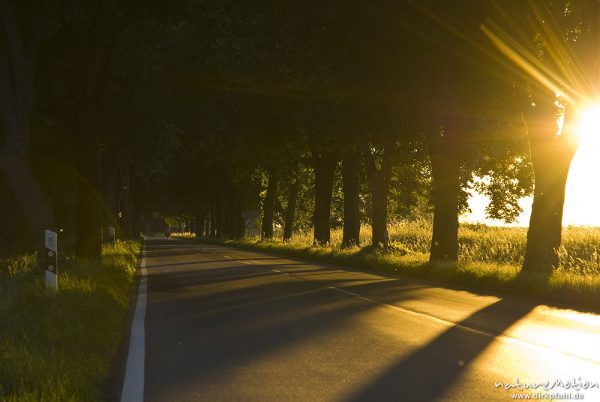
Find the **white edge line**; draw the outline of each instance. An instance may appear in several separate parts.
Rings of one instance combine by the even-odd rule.
[[[130,339],[126,366],[125,377],[121,397],[121,402],[142,402],[144,398],[145,354],[145,319],[147,300],[147,285],[146,258],[143,246],[142,249],[142,260],[140,265],[141,271],[141,277],[138,289],[137,300],[131,327]]]

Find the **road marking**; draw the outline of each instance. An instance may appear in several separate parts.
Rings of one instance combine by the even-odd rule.
[[[253,265],[252,263],[245,261],[238,260],[239,262],[247,265]]]
[[[330,286],[325,288],[356,298],[372,303],[388,307],[392,309],[437,322],[447,327],[456,327],[472,333],[492,338],[501,342],[510,343],[537,350],[549,351],[573,358],[591,363],[595,365],[600,365],[600,361],[584,356],[554,348],[548,345],[539,344],[531,341],[517,338],[503,333],[497,334],[481,329],[470,327],[466,325],[447,320],[428,314],[373,299],[351,291],[333,286]],[[312,280],[296,275],[275,269],[271,268],[271,271],[286,275],[302,281],[307,281],[312,282]],[[427,281],[437,286],[445,285],[437,282]],[[245,261],[237,260],[237,261],[245,264],[252,265],[251,263]],[[336,267],[344,271],[344,268],[336,265],[326,264]]]
[[[260,305],[288,299],[306,295],[313,294],[326,291],[328,288],[319,288],[317,289],[313,289],[306,291],[279,296],[257,301],[239,305],[212,310],[203,312],[202,315],[211,315],[243,309]]]
[[[121,402],[142,402],[144,397],[145,356],[145,319],[147,300],[147,283],[146,258],[144,250],[142,250],[141,272],[141,276],[134,315],[131,328],[130,340],[124,382],[121,397]]]
[[[381,302],[376,301],[367,297],[361,295],[357,293],[353,292],[333,286],[329,286],[328,289],[329,289],[352,296],[352,297],[362,299],[372,303],[381,304]],[[386,304],[387,306],[394,307],[396,307],[392,305]]]
[[[326,288],[335,291],[372,303],[381,305],[413,315],[429,319],[450,327],[458,327],[467,331],[494,338],[509,338],[507,339],[539,346],[539,345],[517,339],[500,334],[496,335],[490,332],[477,329],[437,317],[429,314],[423,313],[373,299],[351,291],[334,286],[329,286]],[[299,280],[312,282],[311,280],[292,274],[281,271],[273,268],[272,271],[284,274]]]
[[[277,269],[272,269],[272,271],[278,273],[283,274],[287,276],[293,276],[294,278],[303,280],[305,280],[294,275],[292,275],[286,272],[281,271]]]
[[[224,256],[224,257],[231,260],[232,258],[232,257],[225,255]]]
[[[466,331],[476,334],[492,338],[499,341],[519,345],[527,348],[546,351],[550,351],[564,355],[573,358],[591,363],[596,365],[600,365],[600,361],[584,356],[557,349],[547,345],[540,344],[527,340],[517,338],[503,333],[497,334],[481,329],[474,328],[469,326],[440,318],[429,314],[423,313],[370,298],[366,296],[344,289],[334,286],[329,286],[326,288],[352,297],[383,306],[415,316],[425,318],[441,324],[447,327],[459,328]],[[292,274],[273,269],[271,270],[303,281],[312,281]]]
[[[495,338],[504,335],[496,335],[490,332],[473,328],[428,314],[416,311],[380,301],[343,289],[334,286],[330,286],[327,288],[344,294],[376,304],[381,305],[413,315],[426,318],[451,327],[458,327],[462,329],[482,335]]]
[[[347,295],[373,303],[381,305],[416,316],[426,318],[452,328],[459,328],[466,331],[492,338],[499,341],[516,344],[521,346],[539,350],[551,351],[574,358],[592,363],[596,365],[600,365],[600,361],[594,359],[579,355],[527,340],[517,338],[503,333],[497,334],[458,323],[443,319],[434,316],[380,301],[343,289],[333,286],[327,288]]]

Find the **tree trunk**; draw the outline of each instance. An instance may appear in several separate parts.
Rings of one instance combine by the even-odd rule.
[[[117,219],[119,226],[119,234],[124,239],[131,239],[133,231],[132,200],[132,176],[131,178],[132,167],[130,163],[126,162],[119,162],[119,182],[118,191],[117,214]]]
[[[360,243],[360,213],[359,206],[360,184],[360,161],[359,154],[356,147],[351,147],[345,152],[343,163],[343,185],[344,207],[344,213],[343,236],[342,247],[347,247],[358,246]]]
[[[386,246],[388,242],[387,225],[387,209],[388,187],[388,181],[381,173],[377,173],[373,179],[372,190],[372,245],[377,247]]]
[[[236,237],[237,228],[236,227],[237,223],[236,216],[237,215],[235,201],[234,203],[232,199],[229,204],[228,213],[228,224],[227,237],[230,239],[235,239]]]
[[[204,218],[202,224],[203,224],[202,229],[202,236],[205,237],[210,237],[210,233],[211,227],[210,223],[211,221],[211,209],[209,204],[207,204],[204,211]]]
[[[213,199],[211,204],[210,211],[209,232],[209,236],[212,237],[216,237],[217,229],[216,230],[217,210],[217,203],[216,199]]]
[[[41,263],[44,253],[44,230],[49,229],[57,232],[52,209],[48,203],[45,193],[39,185],[30,167],[27,155],[7,147],[4,150],[0,158],[0,166],[8,184],[19,202],[27,220],[30,246],[35,248],[38,252],[38,262]]]
[[[48,229],[56,230],[53,213],[45,194],[34,175],[29,160],[29,153],[34,91],[34,68],[36,57],[46,35],[46,24],[38,24],[38,32],[32,32],[24,42],[20,29],[20,24],[10,1],[0,1],[0,28],[4,46],[0,46],[0,121],[2,121],[5,141],[0,157],[0,166],[9,186],[20,203],[28,223],[30,245],[38,250],[38,263],[42,262],[44,247],[44,237],[43,230]]]
[[[263,216],[261,230],[261,240],[269,240],[273,238],[273,220],[277,189],[278,176],[276,171],[272,170],[269,172],[269,176],[266,195],[263,208]]]
[[[242,239],[245,235],[246,226],[245,225],[245,220],[243,216],[242,215],[242,203],[240,200],[237,205],[236,226],[236,239]]]
[[[77,256],[81,258],[100,258],[102,249],[102,218],[103,202],[98,190],[101,182],[100,150],[85,145],[78,147],[78,171],[81,176],[78,185],[78,206],[76,218],[77,229],[76,252]]]
[[[136,181],[130,174],[130,181],[131,185],[129,198],[130,198],[129,206],[130,212],[130,230],[132,238],[137,238],[142,231],[142,222],[144,218],[144,207],[146,200],[147,189],[139,177]]]
[[[230,239],[235,238],[235,207],[231,199],[227,204],[226,210],[225,225],[225,238]]]
[[[457,261],[458,255],[458,220],[460,185],[460,159],[457,155],[456,143],[451,140],[439,128],[431,134],[429,140],[429,153],[432,171],[432,188],[434,209],[432,238],[430,252],[430,263]]]
[[[219,238],[223,240],[224,238],[224,216],[225,214],[224,201],[222,197],[219,197],[219,201],[217,205],[216,212],[216,236]]]
[[[76,252],[77,256],[83,258],[100,258],[102,247],[102,217],[104,206],[101,194],[102,182],[101,133],[103,107],[107,99],[109,86],[105,74],[107,70],[108,48],[102,45],[99,38],[94,37],[88,42],[87,53],[81,59],[81,67],[76,76],[72,77],[76,91],[75,95],[77,108],[73,113],[71,124],[71,128],[78,159],[78,172],[80,176],[78,192],[79,198],[77,217],[77,229]]]
[[[372,216],[371,214],[372,232],[372,245],[375,247],[387,246],[388,241],[387,226],[387,206],[389,186],[389,176],[391,165],[389,158],[389,149],[384,150],[384,154],[380,169],[376,167],[374,156],[370,150],[367,143],[365,143],[364,151],[365,161],[365,167],[371,192]]]
[[[568,129],[572,125],[569,114],[565,115],[564,131],[560,136],[555,135],[556,127],[552,104],[547,104],[544,111],[542,102],[538,102],[536,110],[532,110],[526,115],[529,135],[531,156],[535,179],[534,196],[527,238],[527,243],[522,273],[535,272],[549,276],[554,268],[559,266],[559,256],[558,252],[561,244],[562,221],[566,182],[571,162],[577,147]]]
[[[242,204],[243,202],[239,199],[235,199],[237,200],[232,201],[232,238],[237,240],[243,238],[245,226],[244,225],[244,220],[242,216]]]
[[[195,230],[196,236],[197,238],[206,236],[205,235],[205,228],[206,214],[206,210],[203,206],[196,214],[195,221]]]
[[[110,150],[105,152],[103,156],[102,184],[104,203],[105,201],[106,207],[104,217],[104,225],[105,229],[112,226],[113,228],[117,229],[117,216],[118,210],[117,206],[118,188],[118,163],[114,151]],[[105,236],[105,241],[113,241]],[[105,235],[109,232],[106,230]]]
[[[315,203],[313,219],[314,227],[314,243],[317,245],[327,245],[330,241],[330,226],[331,206],[334,176],[336,164],[336,160],[333,153],[323,153],[319,154],[313,154],[315,185]]]
[[[289,241],[292,237],[293,231],[294,219],[297,203],[298,194],[300,185],[300,177],[296,177],[292,179],[288,201],[288,205],[286,211],[284,231],[283,238],[284,241]]]

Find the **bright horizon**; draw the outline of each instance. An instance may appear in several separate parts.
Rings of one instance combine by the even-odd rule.
[[[563,226],[600,226],[600,107],[596,106],[585,111],[580,119],[579,126],[581,143],[572,161],[566,186],[565,201],[563,215]],[[514,223],[506,225],[503,221],[485,218],[485,209],[490,199],[483,195],[475,193],[471,195],[468,201],[472,212],[461,216],[460,221],[466,223],[482,223],[492,226],[509,226],[528,227],[533,197],[526,197],[518,201],[523,211]]]

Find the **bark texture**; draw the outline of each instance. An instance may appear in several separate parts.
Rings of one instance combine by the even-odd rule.
[[[336,159],[333,153],[321,153],[317,154],[313,154],[315,184],[315,207],[313,216],[314,230],[314,243],[318,245],[324,245],[330,243],[330,226],[331,206],[334,176],[336,164]]]
[[[448,130],[459,129],[455,127],[447,127],[443,130],[438,126],[433,129],[428,138],[429,152],[432,171],[432,183],[434,211],[432,237],[430,251],[430,263],[457,261],[458,256],[458,224],[460,181],[460,145],[456,139],[456,134],[452,138]]]
[[[356,146],[352,146],[347,149],[344,155],[343,164],[343,180],[344,212],[343,217],[344,221],[343,228],[343,234],[342,247],[348,247],[356,246],[360,244],[360,214],[359,205],[360,183],[360,160],[359,153]]]
[[[365,159],[365,168],[369,185],[371,192],[371,201],[372,207],[371,212],[372,234],[372,245],[375,247],[387,246],[388,239],[387,230],[387,209],[389,186],[389,177],[391,170],[391,162],[389,156],[389,149],[385,149],[379,168],[375,161],[375,157],[365,142],[363,152]]]
[[[296,176],[292,181],[290,188],[290,193],[288,199],[288,205],[286,210],[283,240],[288,241],[292,238],[295,214],[300,183],[300,179]]]
[[[556,135],[557,128],[555,122],[553,104],[537,102],[535,107],[530,106],[526,115],[530,146],[531,156],[535,179],[534,196],[527,237],[527,244],[522,272],[536,272],[549,276],[554,268],[559,267],[559,250],[561,243],[563,210],[567,178],[571,162],[577,147],[571,132],[567,131],[571,124],[571,114],[567,113],[565,117],[565,130],[560,135]]]
[[[263,214],[261,230],[261,239],[268,240],[273,238],[273,227],[274,211],[277,192],[278,178],[277,172],[273,170],[269,171],[269,176],[266,195],[263,207]]]

